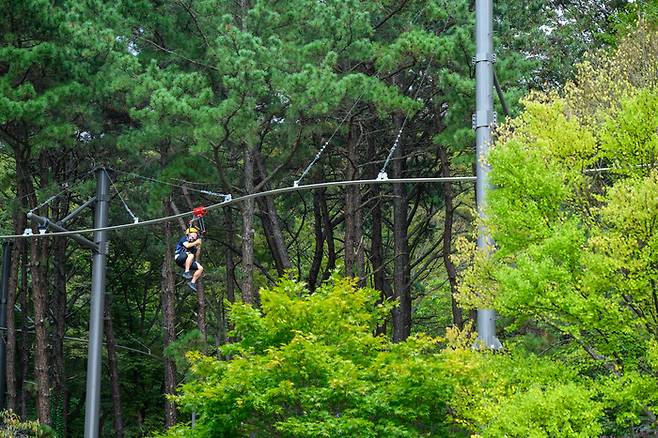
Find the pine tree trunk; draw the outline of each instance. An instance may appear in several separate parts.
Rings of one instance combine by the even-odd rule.
[[[30,268],[32,283],[32,299],[34,310],[35,340],[34,366],[35,378],[37,385],[37,413],[39,421],[44,424],[51,425],[50,400],[51,396],[49,356],[48,347],[49,343],[48,334],[48,283],[46,273],[48,260],[47,256],[49,252],[47,239],[31,239],[30,244],[31,263]],[[34,191],[31,180],[27,178],[26,190],[29,194]],[[33,224],[33,233],[38,234],[37,227]],[[42,178],[41,184],[46,184],[46,178]],[[44,164],[41,169],[48,169]],[[32,209],[37,205],[31,205]]]
[[[411,323],[411,299],[409,287],[410,269],[409,264],[407,211],[408,207],[408,199],[404,186],[400,184],[393,184],[394,226],[394,298],[398,301],[398,305],[393,311],[393,341],[398,342],[403,341],[410,335]],[[404,143],[401,139],[394,153],[394,160],[392,164],[393,178],[401,178],[404,170],[403,158],[404,154]],[[396,132],[398,132],[402,124],[402,117],[399,113],[395,115]]]
[[[163,234],[165,242],[165,251],[162,268],[162,303],[163,325],[163,347],[165,349],[175,341],[176,337],[175,327],[176,311],[175,282],[172,267],[174,250],[173,243],[174,235],[172,231],[172,226],[170,222],[163,223]],[[172,359],[164,358],[164,375],[165,395],[172,395],[176,393],[176,368],[175,363]],[[176,422],[176,406],[166,397],[164,401],[165,413],[165,427],[170,429]],[[171,211],[168,199],[163,202],[166,215],[170,215]]]
[[[16,317],[15,308],[17,297],[20,261],[24,259],[26,252],[25,239],[19,239],[14,242],[12,250],[10,274],[8,286],[7,301],[7,315],[6,322],[7,326],[6,337],[7,341],[6,346],[6,404],[7,408],[15,412],[17,411],[17,380],[16,376],[17,362],[17,352],[16,348],[17,344]],[[26,218],[24,214],[17,211],[13,214],[14,227],[16,234],[21,234],[25,228]],[[24,195],[22,184],[18,184],[17,194],[19,199],[23,199]]]
[[[242,203],[243,238],[242,247],[242,269],[243,273],[242,286],[242,295],[244,303],[253,304],[258,304],[257,293],[254,289],[253,279],[254,261],[254,235],[255,231],[253,227],[254,205],[254,200],[250,199]],[[253,192],[254,160],[253,152],[249,147],[245,145],[244,156],[244,167],[245,189],[246,194],[250,194]]]
[[[464,325],[463,318],[463,313],[456,300],[457,289],[456,270],[454,265],[451,260],[453,219],[454,215],[453,201],[452,184],[448,182],[443,184],[443,189],[444,207],[445,211],[443,241],[443,258],[444,264],[448,277],[451,293],[451,307],[453,320],[453,324],[462,330]],[[448,155],[443,147],[439,145],[439,156],[441,160],[441,177],[450,177],[450,169]]]
[[[18,412],[24,420],[27,416],[26,389],[25,382],[27,378],[28,368],[27,356],[28,334],[27,304],[28,246],[26,240],[18,239],[15,246],[9,285],[7,322],[8,326],[7,367],[7,385],[8,407]],[[16,166],[17,195],[19,195],[19,203],[23,210],[28,210],[30,205],[36,205],[36,199],[32,182],[28,169],[28,159],[24,149],[14,146]],[[17,299],[20,305],[21,313],[21,343],[17,351],[16,320],[15,306]],[[16,233],[22,233],[27,225],[27,219],[25,215],[17,211],[15,215]],[[21,276],[19,289],[19,271]]]
[[[266,240],[274,261],[279,276],[283,276],[286,270],[292,268],[287,249],[285,245],[273,201],[271,197],[264,198],[258,198],[258,202],[261,213],[261,220],[265,234]]]
[[[324,236],[322,230],[322,210],[319,190],[313,193],[314,219],[314,225],[315,243],[313,260],[310,269],[307,283],[310,290],[314,291],[316,287],[324,252]]]
[[[381,191],[379,185],[371,185],[370,197],[375,200],[372,209],[372,228],[370,258],[370,263],[372,267],[373,283],[373,287],[380,292],[382,301],[393,298],[391,293],[390,288],[386,282],[386,272],[384,262],[384,252],[382,232],[382,224]],[[368,157],[375,158],[375,142],[371,139],[368,140]],[[373,179],[377,177],[379,170],[375,162],[370,167],[370,174]],[[386,330],[386,322],[377,328],[376,334],[383,334]]]
[[[326,192],[325,189],[318,191],[320,206],[322,212],[322,216],[325,240],[327,244],[327,262],[326,269],[323,275],[323,280],[327,280],[336,266],[336,256],[333,227],[326,199]]]
[[[60,396],[63,403],[63,407],[62,418],[64,426],[64,435],[66,436],[67,415],[66,408],[67,391],[68,390],[65,361],[64,340],[66,325],[67,302],[66,279],[66,258],[67,238],[54,238],[53,244],[55,275],[55,303],[54,307],[55,319],[55,327],[54,358],[56,373],[56,393],[59,398]]]
[[[225,209],[225,240],[228,246],[225,250],[226,258],[225,256],[226,270],[226,297],[230,303],[235,303],[235,287],[237,283],[235,276],[235,265],[233,252],[231,248],[235,248],[235,231],[233,213],[230,207]]]
[[[112,396],[113,414],[113,424],[116,438],[121,438],[124,436],[120,387],[120,382],[118,368],[118,357],[116,347],[116,342],[112,317],[112,298],[111,294],[107,294],[106,299],[105,330],[106,345],[107,349],[111,391]]]
[[[292,266],[277,213],[273,198],[269,196],[263,198],[259,198],[259,205],[262,213],[263,223],[267,238],[268,244],[276,264],[278,275],[280,276],[284,275],[285,271],[291,269]],[[258,170],[259,179],[262,181],[268,177],[264,162],[259,152],[254,150],[254,160]],[[262,190],[267,190],[270,186],[266,183]]]
[[[345,250],[345,270],[347,276],[359,277],[361,284],[363,281],[363,265],[362,226],[360,205],[361,199],[359,185],[347,186],[345,192],[345,242],[344,246]],[[359,156],[357,148],[359,141],[359,137],[356,132],[355,126],[351,124],[347,144],[347,155],[348,157],[345,176],[345,180],[354,180],[358,178],[358,171],[357,167],[359,160]]]
[[[32,295],[34,310],[35,338],[35,360],[34,364],[35,378],[37,385],[37,412],[39,421],[43,424],[51,425],[50,406],[50,400],[51,394],[49,370],[47,325],[48,315],[48,288],[45,269],[47,261],[47,239],[31,239],[31,248]],[[38,232],[35,227],[34,232]]]
[[[29,292],[28,285],[28,280],[29,262],[27,246],[26,245],[21,262],[21,282],[19,296],[21,311],[21,332],[20,355],[20,376],[18,380],[18,386],[20,391],[18,400],[21,418],[27,419],[27,388],[26,381],[28,380],[29,366],[29,346],[31,343],[28,332],[28,296]]]

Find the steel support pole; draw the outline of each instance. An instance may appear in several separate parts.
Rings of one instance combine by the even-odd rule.
[[[92,197],[87,201],[83,204],[81,205],[63,219],[57,222],[57,225],[64,226],[65,226],[67,222],[73,219],[79,215],[82,211],[96,201],[96,197]]]
[[[6,406],[5,402],[6,398],[6,345],[7,329],[6,331],[8,288],[10,272],[12,244],[8,241],[3,243],[2,275],[0,297],[0,326],[3,330],[0,336],[0,410],[4,410]]]
[[[103,336],[104,301],[106,272],[106,257],[108,248],[107,239],[107,231],[95,231],[94,236],[94,241],[98,248],[93,254],[92,267],[92,285],[90,311],[87,376],[86,389],[85,420],[84,434],[85,438],[95,438],[99,436],[100,397],[101,391],[101,371]],[[94,228],[107,227],[108,218],[109,188],[108,176],[104,167],[96,170],[97,178],[97,184]]]
[[[476,134],[476,194],[478,213],[482,222],[485,218],[485,210],[487,203],[487,193],[491,188],[488,176],[490,169],[487,159],[488,152],[492,142],[492,127],[496,122],[496,115],[493,109],[493,65],[495,58],[493,47],[493,0],[476,0],[476,25],[475,29],[476,43],[476,54],[474,58],[476,73],[476,112],[473,117],[473,124]],[[496,336],[495,317],[495,309],[478,309],[477,315],[478,345],[493,349],[503,348]],[[481,223],[478,232],[477,245],[479,250],[491,255],[494,247],[494,243],[486,227]]]

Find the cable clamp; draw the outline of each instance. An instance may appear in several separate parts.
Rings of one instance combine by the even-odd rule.
[[[497,113],[494,111],[478,111],[472,115],[472,128],[477,129],[483,127],[490,127],[493,125],[497,124]]]
[[[33,234],[33,230],[30,228],[25,228],[23,234],[23,236],[32,236]]]
[[[138,224],[139,222],[139,218],[137,217],[133,217],[133,222],[134,224]]]
[[[297,188],[298,186],[299,188],[299,184],[300,180],[295,180],[293,183],[293,187]]]
[[[95,242],[97,246],[97,253],[103,255],[108,255],[109,253],[109,243],[106,239],[101,245],[101,242]]]
[[[487,61],[492,63],[496,63],[497,58],[495,53],[488,52],[482,53],[483,52],[479,53],[476,53],[476,55],[472,57],[472,64],[474,65],[480,62],[485,62]]]
[[[380,171],[376,179],[378,181],[387,181],[388,179],[388,177],[386,172],[382,172]]]
[[[225,194],[223,195],[224,199],[223,203],[227,203],[232,201],[232,195],[230,194]]]

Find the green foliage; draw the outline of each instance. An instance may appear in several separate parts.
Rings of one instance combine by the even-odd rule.
[[[196,353],[189,353],[194,378],[184,385],[176,401],[184,410],[197,412],[199,418],[195,427],[181,426],[170,431],[168,436],[229,436],[255,434],[261,436],[276,434],[288,436],[422,436],[447,430],[447,404],[452,392],[450,379],[445,378],[445,365],[440,356],[436,340],[422,335],[394,345],[384,337],[372,335],[372,330],[391,306],[376,304],[379,295],[371,289],[355,289],[355,280],[334,277],[312,295],[295,281],[282,280],[272,289],[261,291],[263,312],[242,304],[231,306],[230,316],[241,341],[221,348],[221,355],[229,354],[233,359],[224,361]]]
[[[334,277],[312,295],[295,281],[283,279],[273,288],[262,291],[263,312],[243,304],[231,306],[230,315],[240,341],[220,347],[220,356],[230,358],[222,360],[195,352],[188,353],[193,375],[174,399],[183,410],[198,414],[195,426],[179,425],[169,430],[165,436],[288,436],[292,437],[337,436],[465,436],[467,429],[481,436],[598,436],[602,430],[600,423],[604,407],[613,404],[596,400],[598,393],[592,389],[590,381],[578,375],[577,369],[534,355],[523,349],[514,349],[507,355],[483,355],[470,349],[474,340],[469,331],[448,330],[444,340],[417,335],[397,345],[371,332],[388,306],[375,305],[378,296],[368,289],[356,289],[354,280]]]
[[[547,434],[556,436],[600,433],[599,423],[606,431],[627,433],[632,428],[655,431],[656,402],[652,396],[641,395],[656,384],[653,370],[657,326],[656,290],[658,242],[658,179],[656,149],[658,142],[658,94],[651,78],[627,74],[640,69],[624,50],[642,50],[626,39],[599,65],[612,66],[612,75],[625,72],[626,81],[615,85],[606,76],[610,72],[597,70],[587,63],[580,70],[583,80],[568,86],[564,98],[555,94],[533,95],[526,101],[526,111],[503,132],[503,139],[490,154],[493,184],[498,188],[491,193],[488,222],[499,249],[492,258],[475,256],[475,266],[465,274],[463,290],[470,303],[484,302],[492,305],[511,322],[507,329],[511,333],[529,324],[555,331],[567,342],[587,354],[576,355],[565,346],[555,352],[555,359],[568,366],[578,364],[579,378],[591,377],[590,390],[582,392],[571,387],[576,375],[550,390],[528,388],[528,392],[513,402],[516,412],[532,410],[542,417],[558,417],[550,409],[571,406],[575,411],[566,417],[595,422],[603,411],[606,415],[590,429],[571,429],[560,422],[545,425]],[[520,423],[512,413],[493,429],[498,434],[532,436],[515,429]],[[648,72],[658,68],[658,54],[647,47],[642,63]],[[598,101],[599,90],[591,89],[592,84],[608,85],[611,92]],[[590,166],[612,166],[612,171],[589,171]],[[580,105],[591,99],[598,103],[590,109]],[[656,31],[639,40],[655,41]]]
[[[21,421],[17,415],[11,411],[5,411],[0,411],[0,436],[7,438],[35,437],[55,437],[56,435],[52,429],[46,426],[40,424],[36,421]]]
[[[333,133],[328,151],[309,177],[336,178],[344,171],[343,146],[357,130],[363,143],[374,146],[374,157],[359,151],[358,178],[386,156],[397,131],[391,113],[409,116],[403,135],[406,175],[436,175],[445,164],[454,175],[472,171],[473,52],[471,0],[324,0],[253,1],[205,0],[166,2],[152,0],[88,1],[9,0],[0,3],[0,217],[2,228],[10,231],[13,212],[29,209],[27,197],[17,198],[16,181],[26,177],[37,190],[31,206],[60,191],[59,184],[92,162],[173,182],[222,182],[202,187],[239,194],[243,186],[243,151],[251,147],[259,153],[256,182],[269,178],[268,186],[287,185]],[[491,207],[509,211],[509,221],[496,225],[502,255],[524,250],[524,239],[535,245],[519,265],[534,274],[526,277],[482,258],[464,277],[484,279],[470,289],[472,301],[497,298],[502,309],[524,308],[522,326],[554,302],[560,305],[557,320],[574,325],[573,309],[587,316],[587,332],[572,329],[583,341],[606,323],[629,320],[623,309],[610,307],[608,295],[629,289],[635,299],[648,306],[653,242],[642,244],[641,222],[653,217],[614,217],[627,192],[650,212],[652,183],[643,187],[645,173],[633,173],[656,148],[650,141],[636,157],[626,145],[651,138],[655,93],[638,99],[624,90],[656,82],[652,63],[629,69],[645,53],[651,33],[637,33],[617,45],[626,55],[606,69],[591,61],[598,75],[579,75],[582,93],[566,101],[528,102],[527,120],[519,125],[516,156],[501,158],[514,177],[497,176],[502,187],[519,191],[516,199],[504,193]],[[455,393],[462,386],[476,387],[488,364],[471,353],[467,335],[453,352],[440,352],[434,340],[421,335],[399,346],[371,334],[391,308],[377,305],[378,292],[356,289],[349,281],[336,279],[313,295],[292,281],[264,291],[262,311],[235,303],[230,310],[238,340],[221,351],[233,361],[221,362],[193,355],[200,391],[210,390],[208,404],[192,379],[180,402],[202,413],[201,431],[295,435],[380,436],[455,435],[451,421],[474,431],[522,432],[488,416],[451,418],[447,405],[459,406]],[[111,314],[119,347],[118,362],[126,436],[143,435],[162,428],[162,357],[175,358],[179,374],[186,372],[185,352],[209,348],[194,329],[198,302],[183,285],[177,289],[177,333],[188,333],[163,352],[160,302],[163,241],[152,230],[120,232],[109,248],[108,293],[114,300]],[[529,86],[560,83],[588,44],[598,46],[609,17],[626,5],[618,0],[588,1],[496,0],[497,73],[514,114]],[[77,341],[87,335],[88,254],[69,245],[65,265],[55,265],[50,254],[47,267],[49,284],[64,269],[66,283],[65,371],[51,370],[52,382],[67,382],[70,401],[52,400],[54,425],[74,436],[81,434],[84,397],[85,344]],[[429,294],[414,301],[414,332],[444,333],[450,321],[450,295],[438,256],[431,264],[411,262],[414,296]],[[589,205],[573,195],[588,182],[572,170],[602,159],[627,168],[637,183],[594,193],[611,199],[591,209],[614,234],[603,234],[571,216]],[[204,254],[208,331],[223,330],[224,235],[215,209]],[[410,256],[435,257],[435,239],[442,232],[439,219],[424,229],[421,221],[444,208],[438,187],[410,192],[413,208],[409,226],[414,235]],[[309,270],[313,230],[296,197],[275,199],[289,249],[296,254],[298,275]],[[140,218],[162,216],[162,200],[172,196],[182,211],[188,201],[172,187],[123,177],[117,187]],[[655,342],[635,335],[636,324],[654,324],[648,312],[596,347],[606,355],[624,344],[639,369],[657,363]],[[549,382],[526,399],[497,398],[519,422],[540,395],[562,394],[562,386]],[[256,224],[256,284],[266,284],[274,266],[268,242]],[[606,396],[606,408],[631,421],[644,421],[634,405]],[[91,184],[58,200],[61,217],[92,194]],[[590,259],[601,262],[577,276],[578,252],[591,243]],[[340,222],[341,194],[328,191],[329,216]],[[468,190],[454,198],[457,214],[467,209],[473,196]],[[30,298],[16,313],[17,326],[32,319]],[[103,412],[109,434],[110,394],[104,381]],[[639,260],[619,277],[618,257]],[[127,221],[126,213],[112,206],[110,224]],[[18,378],[31,381],[33,348],[27,341],[28,372]],[[576,387],[572,402],[582,406],[590,396]],[[597,284],[598,295],[572,285],[577,281]],[[544,426],[538,419],[528,417],[528,435]],[[606,137],[593,135],[579,124],[598,125]],[[204,385],[213,375],[226,395]],[[553,412],[560,416],[572,414],[555,400]],[[384,226],[385,257],[393,239]],[[31,386],[26,408],[31,414],[35,403]],[[50,288],[49,303],[56,303],[59,290]],[[22,292],[30,289],[29,261]],[[92,225],[84,215],[72,227]],[[536,296],[550,285],[550,300]],[[341,242],[342,225],[336,225],[334,239]],[[364,215],[364,236],[369,236],[368,215]],[[192,202],[209,201],[196,192]],[[462,232],[470,218],[453,227]],[[448,152],[446,158],[436,156],[438,147]],[[601,311],[617,311],[599,321]],[[610,116],[620,107],[625,118]],[[234,234],[242,232],[234,216]],[[600,292],[609,283],[616,290]],[[629,160],[614,161],[625,152]],[[177,433],[191,433],[184,425]]]

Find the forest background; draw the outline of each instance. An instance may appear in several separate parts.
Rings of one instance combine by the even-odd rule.
[[[181,221],[111,233],[108,261],[101,430],[103,436],[141,436],[160,433],[184,436],[411,436],[477,434],[485,436],[592,436],[656,431],[658,344],[657,141],[658,7],[655,1],[503,0],[495,2],[496,71],[510,114],[495,100],[500,121],[510,121],[497,132],[490,223],[499,251],[489,260],[474,251],[474,188],[471,182],[334,188],[248,201],[211,212],[201,258],[207,272],[196,294],[187,288],[172,263],[173,246],[186,225]],[[389,178],[474,175],[474,83],[473,2],[464,0],[333,1],[301,0],[51,1],[3,0],[0,6],[0,226],[4,234],[23,233],[30,210],[59,221],[94,194],[93,169],[104,165],[113,179],[110,224],[169,215],[223,200],[216,193],[242,195],[293,184],[324,145],[324,153],[302,180],[308,182],[376,178],[401,131],[387,170]],[[80,436],[83,426],[91,254],[65,238],[17,240],[13,244],[7,322],[7,405],[23,419],[37,419],[57,436]],[[490,355],[471,352],[473,308],[483,305],[496,307],[506,354]],[[90,228],[92,214],[84,214],[69,227]],[[582,172],[612,166],[613,172]]]

